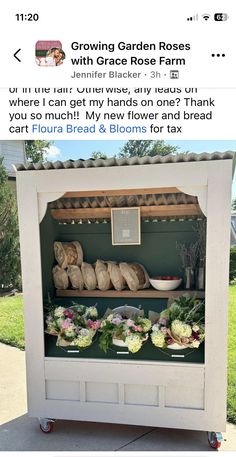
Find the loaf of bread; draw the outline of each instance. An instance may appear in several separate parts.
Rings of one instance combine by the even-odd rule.
[[[121,273],[125,280],[130,290],[135,291],[149,287],[149,278],[147,273],[145,269],[141,264],[135,263],[127,263],[123,262],[119,265]]]
[[[112,284],[115,290],[119,291],[123,290],[126,286],[126,282],[122,274],[118,264],[114,262],[108,261],[110,262],[107,262],[108,267],[108,271],[110,278]]]
[[[67,289],[69,286],[69,281],[68,276],[66,271],[59,266],[57,265],[52,269],[54,284],[56,289]]]
[[[100,260],[97,260],[95,266],[95,270],[97,281],[97,288],[102,291],[105,291],[111,288],[112,286],[111,280],[110,277],[108,270],[108,267],[106,263]]]
[[[81,270],[79,266],[75,265],[70,265],[67,270],[67,272],[71,285],[73,289],[82,290],[84,289],[84,282]]]
[[[95,290],[97,285],[97,280],[94,268],[91,264],[84,262],[83,262],[81,266],[81,270],[83,278],[84,284],[87,290]]]
[[[56,241],[55,243],[54,241],[54,249],[55,257],[60,267],[65,269],[66,268],[70,265],[76,265],[80,266],[82,264],[83,260],[83,251],[81,246],[79,242],[78,241],[68,242],[60,242]]]

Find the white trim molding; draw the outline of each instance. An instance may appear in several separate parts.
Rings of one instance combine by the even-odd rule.
[[[46,213],[48,203],[56,200],[60,198],[64,195],[64,192],[52,192],[50,193],[38,193],[38,209],[39,223],[42,221]]]
[[[206,217],[207,215],[207,186],[186,187],[181,187],[183,186],[177,188],[184,193],[188,195],[195,196],[198,198],[198,202],[201,209],[201,210]]]

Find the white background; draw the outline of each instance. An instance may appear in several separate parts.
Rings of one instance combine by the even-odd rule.
[[[142,71],[143,75],[141,82],[156,85],[156,80],[149,77],[150,70],[158,70],[168,75],[162,78],[166,85],[170,83],[175,85],[175,81],[168,79],[169,70],[178,67],[166,66],[119,67],[89,66],[72,67],[69,58],[89,54],[72,51],[70,42],[75,41],[84,43],[109,42],[115,43],[122,41],[129,43],[145,42],[156,43],[163,41],[170,43],[191,43],[191,51],[167,51],[163,54],[171,58],[186,58],[186,66],[179,67],[181,85],[218,87],[235,85],[235,6],[233,1],[200,1],[196,2],[168,0],[161,2],[156,0],[136,1],[119,0],[117,3],[106,0],[80,2],[72,0],[66,3],[59,3],[54,0],[40,3],[25,0],[20,2],[5,2],[1,5],[0,26],[2,39],[1,60],[4,70],[0,75],[0,86],[23,86],[47,84],[52,85],[98,85],[98,80],[86,79],[75,80],[70,77],[74,70],[85,71],[97,70],[101,71],[114,70],[123,70]],[[39,40],[49,40],[61,40],[67,58],[62,66],[50,68],[36,67],[34,53],[35,43]],[[40,17],[38,22],[16,21],[15,13],[25,14],[37,12]],[[228,13],[229,19],[224,22],[217,22],[213,20],[214,13]],[[138,51],[141,57],[159,57],[163,52]],[[99,79],[99,84],[114,84],[114,79]],[[212,58],[211,53],[225,53],[225,58]],[[119,51],[119,57],[131,56],[136,53]],[[18,55],[23,62],[19,63],[13,56],[18,49],[22,49]],[[200,15],[198,21],[187,21],[187,17],[196,15]],[[207,22],[201,17],[206,12],[212,16]],[[115,53],[104,52],[104,57],[114,57]],[[128,84],[136,86],[138,80],[130,79]],[[127,85],[127,81],[119,78],[119,84]],[[94,58],[102,52],[89,52]]]

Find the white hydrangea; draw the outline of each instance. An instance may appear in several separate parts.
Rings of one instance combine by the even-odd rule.
[[[53,333],[57,334],[58,332],[58,330],[56,324],[53,322],[49,321],[48,323],[47,321],[47,330],[48,332],[53,334]]]
[[[114,318],[114,314],[109,314],[106,319],[108,322],[112,322],[113,318]]]
[[[54,312],[54,316],[57,318],[62,318],[60,317],[64,316],[64,311],[67,309],[61,306],[60,306],[56,308],[55,308]]]
[[[142,345],[142,341],[140,337],[136,334],[131,334],[131,335],[126,337],[125,342],[130,352],[135,353],[139,351],[141,349]]]
[[[205,338],[205,333],[203,332],[204,333],[200,333],[199,336],[200,342],[203,342]]]
[[[160,328],[159,324],[157,323],[152,326],[152,331],[158,331]]]
[[[92,318],[97,318],[98,316],[98,312],[96,307],[89,307],[88,309],[87,307],[86,315]]]
[[[102,328],[106,326],[107,320],[102,320],[101,323],[100,328]]]
[[[56,322],[56,325],[61,329],[62,326],[65,320],[65,318],[61,317],[62,318],[58,318]]]
[[[74,341],[75,345],[76,345],[82,348],[90,346],[92,344],[92,340],[94,333],[92,330],[88,329],[82,328],[79,333],[77,338]]]
[[[80,335],[85,336],[90,336],[90,334],[91,334],[89,329],[83,328],[79,331],[79,333]]]
[[[70,338],[74,338],[76,336],[75,329],[76,329],[74,325],[72,325],[67,328],[63,330],[63,332],[65,336],[65,337]]]
[[[152,332],[151,337],[152,343],[157,347],[162,348],[164,346],[165,342],[165,336],[160,330],[156,330]]]
[[[194,340],[191,344],[192,347],[194,348],[198,348],[200,344],[200,341],[198,340]]]
[[[150,320],[146,318],[142,318],[141,320],[140,318],[140,325],[142,326],[143,330],[145,333],[149,331],[151,328],[152,324]]]
[[[196,324],[194,324],[192,328],[192,329],[194,332],[198,332],[199,330],[199,326]]]
[[[176,335],[180,337],[190,337],[192,334],[192,330],[191,326],[177,319],[173,321],[171,325],[171,331]]]
[[[90,336],[89,335],[85,336],[84,336],[80,334],[80,336],[79,334],[76,340],[74,340],[74,344],[77,346],[82,348],[90,346],[92,344],[92,340]]]

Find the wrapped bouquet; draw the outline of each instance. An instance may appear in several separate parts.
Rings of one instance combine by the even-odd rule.
[[[167,348],[175,350],[190,348],[198,348],[205,338],[205,328],[204,324],[205,316],[205,307],[204,302],[190,297],[184,297],[184,296],[175,300],[170,307],[162,311],[152,326],[151,336],[151,340],[154,345],[159,348]]]
[[[89,346],[92,344],[93,338],[99,328],[101,323],[98,319],[98,315],[96,307],[87,307],[83,305],[75,304],[67,309],[61,306],[55,308],[50,311],[46,318],[46,333],[57,336],[57,346],[76,346],[80,348],[84,348]]]
[[[101,324],[99,331],[101,335],[99,339],[99,347],[105,352],[107,352],[108,348],[112,345],[127,347],[130,352],[135,353],[141,349],[143,343],[148,337],[148,333],[151,328],[151,321],[143,316],[145,314],[140,309],[125,305],[125,306],[117,308],[113,310],[107,310]]]

